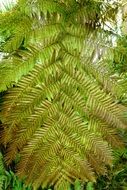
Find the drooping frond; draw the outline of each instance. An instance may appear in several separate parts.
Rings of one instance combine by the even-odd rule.
[[[14,36],[2,48],[9,53],[9,57],[4,59],[0,66],[1,70],[0,80],[5,79],[1,86],[1,92],[15,83],[15,87],[9,89],[4,97],[1,116],[4,127],[4,131],[1,140],[3,144],[7,145],[6,161],[9,165],[20,151],[21,159],[17,167],[17,172],[19,176],[26,176],[27,183],[31,183],[36,190],[40,185],[44,187],[54,185],[56,190],[68,189],[77,177],[83,181],[96,181],[96,173],[102,174],[106,173],[106,165],[112,165],[112,147],[118,147],[123,145],[117,133],[117,128],[126,128],[126,122],[124,118],[125,107],[116,103],[115,91],[108,86],[108,77],[103,78],[99,72],[93,73],[100,70],[95,66],[92,57],[94,50],[90,51],[86,45],[86,39],[88,40],[87,44],[95,43],[94,39],[97,35],[103,37],[105,36],[102,29],[98,29],[99,20],[102,19],[102,24],[105,19],[100,11],[105,4],[99,1],[80,1],[69,0],[59,1],[49,0],[28,1],[20,0],[18,5],[23,5],[19,8],[19,13],[29,20],[28,31],[20,32],[20,22],[16,29],[11,31]],[[107,10],[111,6],[107,3]],[[91,39],[92,34],[96,36]],[[108,19],[108,12],[106,18]]]

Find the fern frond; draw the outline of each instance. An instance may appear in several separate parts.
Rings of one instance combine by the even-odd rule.
[[[106,165],[112,165],[112,146],[119,147],[123,145],[117,135],[117,129],[122,128],[126,128],[126,122],[124,117],[124,113],[127,109],[117,103],[116,91],[111,89],[115,84],[108,86],[109,82],[107,77],[101,76],[99,68],[93,66],[93,58],[94,48],[89,52],[91,44],[95,42],[96,35],[98,35],[97,40],[105,38],[103,31],[96,29],[98,22],[102,19],[103,24],[108,14],[103,17],[100,9],[103,2],[90,0],[89,2],[84,1],[63,0],[65,1],[44,0],[30,1],[20,0],[18,6],[19,13],[14,12],[11,21],[15,18],[15,14],[24,15],[15,29],[11,27],[12,37],[4,46],[4,50],[10,52],[9,57],[1,62],[1,74],[0,81],[4,80],[1,87],[1,91],[6,89],[15,83],[15,87],[9,89],[4,97],[2,105],[1,119],[4,126],[4,129],[1,140],[7,147],[5,159],[8,165],[16,158],[17,153],[20,153],[21,158],[17,166],[17,174],[21,177],[26,175],[26,183],[32,183],[35,190],[40,186],[45,187],[53,185],[56,190],[67,189],[78,177],[82,181],[96,181],[96,173],[106,173]],[[27,24],[26,18],[29,22],[27,30],[20,35],[23,29],[23,25],[20,31],[20,24],[24,22]],[[6,18],[6,26],[7,28],[8,19]],[[108,8],[112,8],[106,3]],[[98,13],[99,18],[95,18]]]
[[[3,156],[1,152],[0,153],[0,190],[3,190],[5,181],[6,180],[5,171],[4,165],[3,162]]]

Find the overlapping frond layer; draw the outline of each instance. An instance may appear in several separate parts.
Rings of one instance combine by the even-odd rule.
[[[10,88],[4,98],[1,115],[4,126],[4,131],[1,139],[3,144],[7,145],[6,161],[9,165],[20,151],[21,159],[17,167],[17,172],[19,176],[27,176],[27,183],[31,183],[36,190],[41,184],[44,187],[54,185],[56,190],[68,189],[70,185],[77,177],[83,181],[96,181],[96,173],[104,174],[106,171],[106,165],[111,165],[112,161],[112,151],[111,146],[122,146],[121,141],[117,135],[117,128],[125,128],[126,124],[123,119],[125,108],[117,104],[109,88],[107,89],[102,85],[103,81],[99,76],[94,74],[94,66],[88,69],[86,60],[87,55],[84,53],[85,45],[85,39],[90,37],[93,34],[89,31],[89,27],[84,27],[84,21],[87,12],[88,19],[94,20],[95,14],[91,16],[84,1],[81,2],[72,0],[68,1],[43,1],[39,0],[35,2],[31,1],[26,4],[24,0],[20,0],[21,7],[20,11],[31,18],[36,18],[39,24],[39,29],[36,24],[32,31],[30,28],[30,35],[25,46],[25,51],[15,46],[17,50],[17,54],[12,55],[10,59],[10,64],[5,63],[1,64],[2,71],[1,75],[4,79],[3,85],[1,89],[5,90],[6,86],[10,86],[10,81],[18,82],[16,87]],[[93,5],[100,7],[97,1]],[[6,78],[9,74],[9,79]],[[20,56],[18,59],[16,56]]]

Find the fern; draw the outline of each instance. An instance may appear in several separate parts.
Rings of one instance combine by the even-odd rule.
[[[0,154],[0,190],[3,190],[5,179],[6,181],[5,171],[3,161],[3,157],[1,153]]]
[[[0,154],[0,190],[7,190],[11,188],[11,189],[15,190],[19,189],[17,190],[31,190],[31,187],[30,186],[26,187],[26,185],[22,182],[24,181],[19,180],[17,176],[11,171],[9,171],[9,172],[5,170],[3,159],[3,156],[1,152]]]
[[[112,165],[112,147],[120,147],[124,146],[118,134],[118,128],[126,128],[126,121],[123,115],[127,109],[124,106],[117,104],[117,93],[115,88],[111,89],[115,84],[110,80],[113,84],[109,87],[108,75],[105,77],[101,76],[100,71],[95,67],[92,61],[94,50],[89,51],[88,45],[86,47],[85,41],[89,44],[88,38],[94,43],[97,35],[98,43],[102,38],[107,39],[104,34],[103,29],[99,28],[99,22],[103,23],[109,19],[109,10],[115,10],[110,4],[98,1],[80,1],[68,0],[60,1],[48,0],[28,1],[20,0],[16,7],[12,11],[8,18],[8,13],[0,16],[5,20],[2,24],[1,35],[4,27],[10,31],[10,39],[6,41],[2,48],[4,52],[8,53],[8,57],[5,57],[0,64],[1,72],[0,76],[1,86],[0,91],[8,90],[1,106],[2,111],[1,116],[4,129],[2,136],[1,141],[6,147],[7,152],[5,158],[7,164],[10,164],[20,152],[20,160],[17,166],[17,174],[21,177],[26,176],[26,183],[32,183],[34,190],[41,186],[44,188],[54,185],[55,190],[68,190],[77,178],[84,182],[85,181],[96,182],[96,174],[102,174],[106,173],[106,165]],[[16,20],[9,30],[10,24],[15,18]],[[102,16],[106,9],[107,13]]]

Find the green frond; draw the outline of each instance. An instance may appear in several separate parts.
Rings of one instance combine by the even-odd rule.
[[[60,49],[59,45],[56,43],[55,45],[54,41],[52,42],[47,41],[44,46],[46,47],[41,46],[37,47],[29,47],[29,49],[25,51],[19,51],[18,54],[20,57],[19,59],[16,55],[16,57],[12,57],[8,59],[3,60],[3,63],[0,64],[1,71],[0,72],[1,73],[0,78],[1,83],[0,90],[1,91],[6,90],[8,86],[9,87],[18,82],[20,78],[24,75],[28,74],[33,68],[36,63],[38,68],[42,62],[46,62],[45,63],[42,67],[43,68],[45,68],[47,64],[47,61],[49,61],[49,58],[47,57],[53,56],[51,55],[55,53],[54,52],[58,53]],[[41,49],[44,48],[44,52],[40,52],[39,48],[40,50]],[[53,69],[51,66],[49,69]],[[52,63],[53,59],[52,61],[51,59],[51,65]],[[50,45],[51,42],[51,47]],[[27,80],[29,80],[28,78]],[[39,53],[38,51],[39,50]]]
[[[3,156],[1,152],[0,153],[0,190],[3,190],[4,186],[4,183],[6,179],[5,172],[5,170],[3,160]]]
[[[23,0],[19,0],[17,6],[12,13],[7,19],[8,12],[3,17],[6,22],[2,24],[7,31],[9,22],[11,23],[18,16],[14,24],[10,29],[9,39],[3,44],[3,51],[9,54],[0,62],[0,91],[8,90],[3,98],[2,109],[0,115],[4,128],[1,141],[7,147],[5,158],[7,164],[10,164],[16,157],[19,152],[21,157],[17,167],[17,173],[19,177],[26,176],[26,183],[32,183],[35,190],[40,186],[45,187],[54,185],[55,190],[69,189],[70,185],[74,183],[77,178],[84,182],[89,181],[96,182],[96,174],[102,174],[106,173],[106,165],[112,166],[112,147],[122,147],[123,145],[117,131],[120,128],[126,128],[127,123],[124,117],[124,114],[127,108],[117,103],[118,94],[116,84],[110,77],[109,73],[106,75],[102,75],[103,68],[97,66],[94,62],[96,52],[94,52],[96,42],[107,41],[102,28],[98,25],[100,21],[103,23],[109,19],[109,14],[102,16],[106,9],[111,9],[115,11],[109,4],[102,1],[85,0],[81,1],[67,0],[60,1],[48,0],[27,1]],[[91,44],[93,45],[90,51]]]

